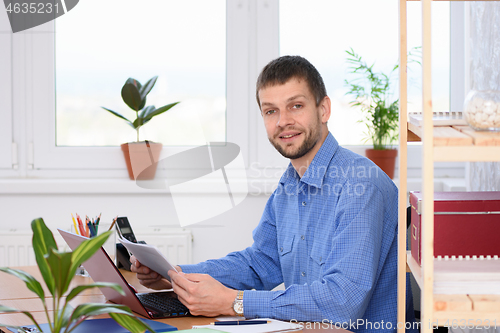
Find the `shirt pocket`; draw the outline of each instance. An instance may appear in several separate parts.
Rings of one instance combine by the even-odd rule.
[[[280,256],[284,256],[292,251],[294,239],[295,235],[291,235],[284,239],[283,243],[281,244],[279,248],[279,252]]]

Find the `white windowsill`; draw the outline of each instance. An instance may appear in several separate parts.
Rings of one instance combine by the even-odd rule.
[[[0,179],[0,194],[158,194],[158,195],[171,193],[168,188],[158,189],[147,189],[140,187],[133,181],[126,179]],[[227,193],[223,187],[215,186],[217,180],[203,180],[189,186],[184,186],[183,192],[187,194],[222,194]],[[271,194],[277,184],[279,179],[248,179],[247,183],[249,195]],[[465,183],[465,179],[453,178],[435,178],[435,191],[465,191],[466,187]],[[408,181],[408,190],[419,190],[421,185],[421,178],[410,178]],[[245,180],[242,179],[233,183],[236,189],[235,193],[243,193],[241,189],[244,188]],[[398,179],[394,179],[395,185],[399,184]]]

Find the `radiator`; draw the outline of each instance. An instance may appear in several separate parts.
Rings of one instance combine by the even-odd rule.
[[[146,228],[135,230],[137,240],[143,240],[148,244],[156,246],[163,255],[174,265],[181,264],[192,264],[192,235],[190,230],[179,228],[168,228]],[[21,230],[11,229],[9,230],[0,230],[0,267],[7,267],[36,265],[36,262],[32,246],[32,230]],[[58,246],[60,251],[70,251],[63,239],[56,230],[53,230],[54,237]]]

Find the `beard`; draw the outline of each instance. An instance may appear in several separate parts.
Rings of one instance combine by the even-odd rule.
[[[321,125],[320,120],[318,115],[317,123],[309,128],[309,131],[303,131],[302,133],[305,137],[301,145],[295,149],[291,149],[292,145],[287,145],[286,143],[283,147],[279,142],[279,134],[275,135],[274,138],[268,138],[270,142],[281,155],[291,160],[300,158],[307,154],[316,144],[320,140],[321,136]],[[288,130],[295,129],[292,127],[286,129]]]

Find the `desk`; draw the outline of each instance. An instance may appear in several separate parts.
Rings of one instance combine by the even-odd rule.
[[[35,319],[41,323],[47,322],[42,303],[34,293],[27,289],[25,283],[19,279],[6,273],[0,272],[0,304],[31,312]],[[206,325],[215,320],[213,318],[203,317],[180,317],[178,318],[158,319],[157,321],[163,322],[176,327],[180,330],[185,329],[189,329],[194,325]],[[107,301],[98,288],[86,289],[69,303],[74,307],[80,304],[90,302],[103,303]],[[18,325],[26,325],[31,324],[29,320],[24,314],[18,313],[11,314],[0,314],[0,322],[5,324]],[[151,290],[141,285],[138,281],[135,274],[129,271],[121,270],[121,272],[127,281],[139,292],[151,292]],[[37,266],[26,266],[24,267],[16,267],[34,276],[42,285],[46,294],[52,297],[46,288]],[[69,290],[76,286],[92,283],[92,279],[87,277],[75,276],[72,281]],[[318,323],[317,328],[304,329],[302,332],[347,332],[349,331],[334,328],[322,329]],[[52,309],[52,301],[46,301],[50,311]],[[93,318],[105,318],[109,315],[100,315]]]

